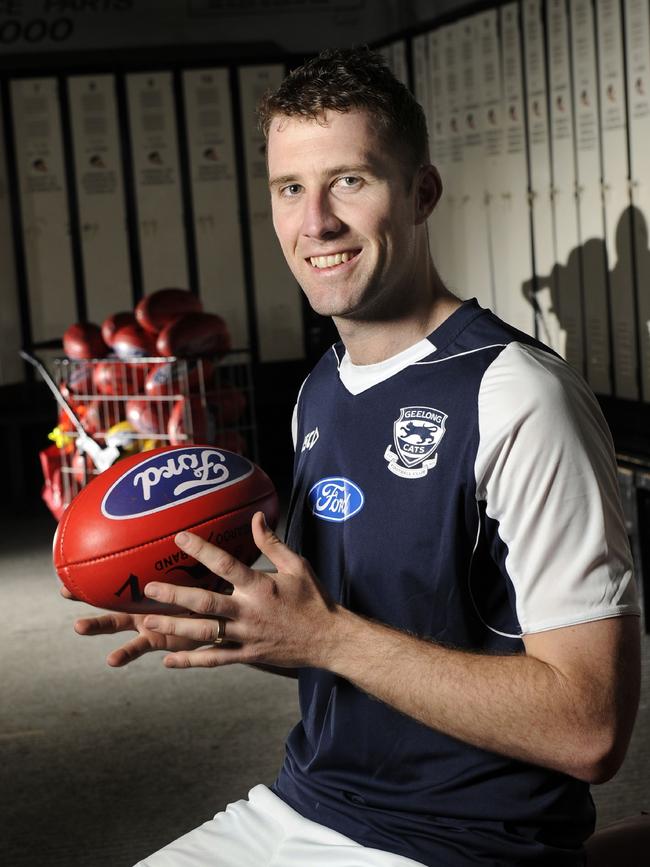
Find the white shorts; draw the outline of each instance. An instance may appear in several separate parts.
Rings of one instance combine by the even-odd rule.
[[[211,820],[140,862],[134,867],[272,867],[363,867],[423,867],[420,863],[404,857],[364,846],[330,829],[304,818],[263,785],[258,785],[250,791],[248,800],[241,800],[231,804]]]

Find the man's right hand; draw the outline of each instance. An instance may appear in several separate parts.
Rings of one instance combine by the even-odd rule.
[[[168,651],[193,650],[205,644],[186,638],[163,634],[146,629],[143,624],[146,615],[117,612],[109,612],[98,616],[78,619],[73,626],[78,634],[88,636],[132,631],[138,634],[109,654],[106,661],[109,666],[121,667],[151,651]],[[60,590],[62,597],[75,601],[76,597],[63,585]]]

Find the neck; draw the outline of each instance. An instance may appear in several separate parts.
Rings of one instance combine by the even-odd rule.
[[[376,363],[386,360],[420,341],[432,332],[461,305],[461,301],[446,289],[431,262],[429,272],[419,285],[421,292],[413,291],[410,295],[414,302],[411,307],[402,309],[398,315],[374,320],[349,319],[334,317],[335,324],[352,363],[362,365]]]

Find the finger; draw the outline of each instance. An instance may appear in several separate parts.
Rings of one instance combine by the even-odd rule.
[[[81,601],[78,598],[74,596],[70,590],[62,583],[59,590],[61,596],[67,599],[77,601]]]
[[[195,587],[188,587],[159,582],[150,582],[144,586],[144,593],[147,597],[166,604],[170,604],[185,611],[188,615],[193,613],[210,616],[225,616],[227,611],[229,616],[234,616],[237,610],[236,604],[230,603],[231,596]]]
[[[107,657],[106,661],[109,666],[114,667],[122,667],[149,652],[158,649],[152,646],[149,638],[143,635],[139,635],[121,647],[114,650]]]
[[[164,663],[167,668],[187,669],[192,668],[212,668],[249,661],[242,648],[236,647],[204,648],[191,651],[183,651],[167,655],[164,659]]]
[[[294,574],[303,567],[304,562],[301,557],[285,545],[267,524],[264,513],[260,511],[255,513],[252,520],[252,529],[254,542],[260,550],[273,564],[279,572]]]
[[[232,626],[233,621],[222,617],[211,619],[195,619],[150,615],[145,618],[144,626],[150,630],[161,635],[172,636],[191,640],[200,644],[213,643],[222,633],[227,632],[226,639],[235,638],[233,629],[227,628]],[[219,621],[223,624],[219,628]]]
[[[184,551],[207,567],[210,571],[232,583],[236,587],[244,587],[256,579],[256,573],[226,551],[204,540],[200,537],[190,532],[181,532],[175,538],[175,543]]]
[[[130,629],[135,629],[131,614],[116,612],[90,618],[81,618],[75,622],[74,628],[77,633],[83,635],[112,634]]]

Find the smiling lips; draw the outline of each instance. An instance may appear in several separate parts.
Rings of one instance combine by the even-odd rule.
[[[354,250],[352,251],[339,252],[331,255],[309,257],[309,261],[313,268],[320,269],[329,268],[346,263],[356,256],[361,250]]]

